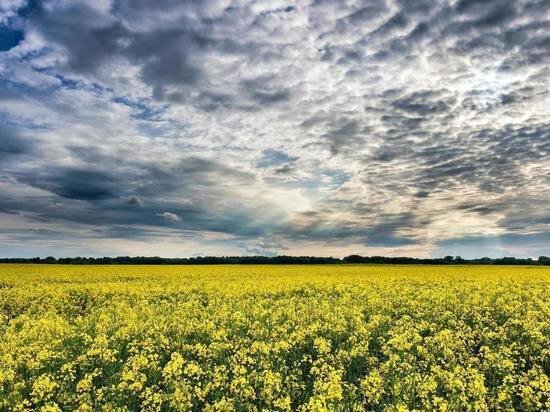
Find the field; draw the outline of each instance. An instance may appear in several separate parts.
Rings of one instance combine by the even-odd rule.
[[[0,410],[88,411],[161,410],[251,411],[256,410],[444,410],[550,410],[550,268],[499,266],[372,266],[350,265],[300,266],[124,266],[0,265]]]

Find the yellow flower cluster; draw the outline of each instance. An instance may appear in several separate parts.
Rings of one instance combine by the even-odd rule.
[[[321,266],[106,266],[0,265],[0,411],[250,411],[269,410],[292,411],[436,410],[443,411],[550,410],[550,267],[325,265]]]

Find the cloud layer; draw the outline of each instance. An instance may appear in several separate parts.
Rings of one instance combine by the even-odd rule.
[[[334,255],[355,253],[422,256],[439,254],[536,256],[549,253],[550,227],[550,5],[544,1],[306,1],[302,2],[262,1],[33,1],[0,1],[0,254],[23,256],[38,254],[154,254],[167,255],[272,253]]]

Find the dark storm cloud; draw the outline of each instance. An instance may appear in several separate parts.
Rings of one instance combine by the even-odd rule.
[[[316,242],[361,248],[386,248],[427,254],[447,239],[466,239],[455,247],[463,247],[477,236],[526,236],[547,231],[550,141],[549,84],[550,5],[544,1],[354,1],[345,3],[321,1],[271,5],[256,2],[155,0],[101,2],[29,2],[21,7],[6,1],[0,8],[0,25],[16,36],[2,38],[0,58],[0,119],[11,127],[0,127],[0,210],[34,223],[93,226],[91,237],[162,241],[162,232],[177,231],[206,243],[203,232],[223,234],[238,250],[272,252],[292,245]]]
[[[111,198],[118,196],[117,183],[115,179],[110,175],[102,171],[96,170],[76,168],[60,168],[56,167],[45,171],[31,171],[27,173],[22,172],[15,175],[20,182],[55,194],[65,198],[71,199],[91,201],[100,200]]]
[[[183,86],[196,84],[201,76],[201,71],[191,60],[189,56],[194,48],[199,49],[207,46],[209,40],[195,33],[182,29],[160,29],[146,33],[135,33],[126,28],[123,23],[117,22],[97,27],[95,25],[89,26],[81,22],[96,18],[95,13],[85,9],[69,9],[60,14],[51,15],[47,14],[38,21],[43,35],[49,40],[61,45],[67,50],[69,58],[68,63],[69,68],[78,73],[93,73],[116,56],[123,56],[133,63],[142,66],[140,71],[142,80],[153,87],[153,94],[156,98],[176,102],[184,100],[186,94],[181,91],[170,91],[166,89],[172,86]]]
[[[115,59],[123,58],[139,69],[141,81],[152,87],[153,98],[171,103],[183,103],[187,101],[195,88],[201,83],[206,83],[204,56],[209,53],[246,55],[254,52],[254,43],[243,44],[233,39],[216,36],[213,26],[217,22],[222,26],[228,14],[221,14],[213,20],[205,16],[198,17],[193,13],[201,14],[201,7],[195,2],[175,3],[171,1],[162,1],[155,4],[153,14],[150,4],[137,4],[121,1],[113,3],[111,15],[105,15],[87,3],[70,4],[60,8],[42,8],[29,17],[35,29],[50,42],[63,48],[67,55],[67,67],[71,72],[103,78],[100,71],[105,66],[113,63]],[[255,104],[268,105],[287,100],[291,89],[268,89],[262,79],[242,81],[244,88]],[[202,105],[205,110],[213,110],[216,106],[229,104],[231,97],[217,91],[209,90],[207,86],[201,86],[200,97],[206,101]],[[166,25],[161,19],[171,12],[178,17]],[[157,24],[149,26],[157,17]]]
[[[190,157],[171,167],[161,167],[126,160],[118,175],[95,169],[91,165],[87,168],[48,168],[16,173],[19,182],[49,192],[54,196],[32,201],[22,199],[18,202],[0,195],[0,211],[18,211],[31,214],[41,221],[56,219],[94,225],[108,225],[113,223],[155,226],[177,227],[187,230],[207,230],[244,236],[259,236],[267,226],[251,219],[257,211],[236,199],[238,207],[226,211],[222,209],[223,203],[228,202],[232,187],[253,183],[255,177],[213,160]],[[196,203],[188,201],[185,197],[197,197]],[[85,205],[74,201],[86,201]],[[106,165],[109,160],[103,159]]]
[[[197,84],[203,75],[201,65],[201,55],[213,46],[219,50],[234,50],[229,41],[210,38],[205,30],[197,26],[201,22],[194,21],[184,15],[171,25],[158,24],[143,31],[143,27],[135,26],[132,20],[145,18],[142,14],[150,13],[150,5],[137,5],[118,2],[111,7],[114,14],[110,16],[85,3],[71,4],[57,8],[42,7],[29,17],[30,23],[48,41],[55,45],[62,47],[67,54],[67,68],[75,73],[100,76],[99,71],[105,65],[112,64],[114,59],[122,57],[139,68],[142,81],[151,86],[155,98],[172,102],[184,102],[187,97],[186,88]],[[158,2],[155,6],[155,10],[160,13],[163,9],[167,12],[179,5],[169,2]]]

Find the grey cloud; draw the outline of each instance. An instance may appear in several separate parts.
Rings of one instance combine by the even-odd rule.
[[[184,20],[179,28],[166,28],[161,26],[152,31],[138,32],[132,30],[122,21],[118,21],[109,16],[102,15],[92,8],[82,4],[69,6],[53,11],[43,9],[32,17],[41,34],[54,43],[63,47],[67,50],[69,68],[78,73],[96,73],[104,64],[112,62],[117,56],[123,57],[139,67],[142,79],[153,87],[153,94],[156,98],[174,102],[185,100],[185,93],[181,90],[171,92],[168,88],[175,85],[182,86],[195,84],[201,78],[201,71],[192,60],[193,54],[209,45],[210,40],[189,28]]]
[[[361,145],[365,137],[365,129],[362,130],[360,124],[357,120],[353,119],[342,118],[334,121],[330,126],[328,133],[324,136],[328,144],[330,152],[334,155],[344,152],[348,152]]]
[[[396,29],[401,29],[407,26],[409,20],[405,14],[399,12],[395,14],[382,25],[374,31],[371,35],[376,36],[386,36]]]
[[[83,200],[90,201],[101,200],[116,197],[119,195],[118,185],[114,177],[102,171],[89,169],[62,167],[57,167],[50,170],[22,172],[16,174],[17,179],[21,182],[56,194],[69,199]]]
[[[280,251],[290,242],[321,242],[401,249],[412,246],[437,247],[443,237],[501,233],[518,236],[542,231],[548,222],[550,115],[548,111],[548,2],[464,1],[359,1],[343,4],[327,1],[273,7],[262,4],[160,0],[155,2],[116,0],[112,4],[44,2],[20,11],[11,27],[37,37],[26,36],[17,47],[0,54],[0,117],[15,128],[0,128],[1,183],[11,193],[0,193],[0,209],[45,224],[89,225],[96,228],[95,236],[154,240],[164,231],[194,233],[213,232],[240,239],[234,246],[246,251]]]
[[[2,126],[0,126],[0,160],[6,160],[11,157],[28,153],[32,151],[33,146],[27,139],[23,138],[17,130],[13,128]]]
[[[289,100],[290,92],[287,88],[286,90],[270,91],[255,90],[252,94],[253,99],[258,103],[262,105],[268,105]]]
[[[468,236],[446,240],[439,243],[435,255],[440,256],[444,256],[452,251],[461,250],[463,257],[468,258],[484,256],[493,257],[503,257],[507,256],[526,257],[536,257],[542,254],[546,256],[550,254],[550,232],[539,232],[528,234],[507,234],[498,236],[482,237]]]
[[[401,229],[409,227],[414,225],[414,218],[411,214],[407,213],[396,215],[386,215],[382,214],[377,216],[377,220],[374,224],[366,226],[349,223],[339,225],[335,227],[327,224],[323,211],[303,214],[307,223],[296,222],[292,227],[287,227],[279,234],[299,239],[331,240],[338,241],[349,239],[356,239],[366,246],[373,247],[393,247],[418,244],[418,240],[413,237],[398,233]]]
[[[451,111],[451,106],[454,101],[452,97],[447,99],[443,98],[439,98],[437,94],[432,91],[418,91],[402,98],[393,100],[391,104],[395,109],[422,116],[429,116],[437,115],[441,113],[445,113]],[[440,95],[443,92],[439,92]]]
[[[125,203],[131,206],[134,206],[143,207],[143,201],[138,197],[134,195],[132,195],[123,200],[125,201]]]
[[[290,100],[291,94],[291,88],[279,88],[270,84],[272,82],[272,78],[264,76],[261,76],[256,78],[244,80],[241,82],[241,86],[244,91],[246,96],[248,96],[256,103],[260,105],[259,108]]]
[[[246,205],[241,199],[233,198],[234,207],[227,208],[223,204],[230,199],[232,189],[248,183],[254,183],[254,176],[211,160],[193,157],[182,160],[178,165],[163,168],[124,160],[125,172],[121,169],[116,176],[93,168],[66,168],[56,167],[16,173],[19,182],[47,191],[60,198],[48,197],[31,201],[27,198],[16,199],[0,196],[0,211],[24,212],[43,222],[53,219],[99,225],[122,225],[127,224],[161,226],[173,223],[182,224],[182,229],[199,231],[204,230],[241,235],[259,235],[268,226],[251,218],[255,212],[254,205]],[[195,196],[198,200],[192,203],[187,196]],[[85,205],[77,201],[87,201]],[[102,163],[109,161],[103,158]]]

